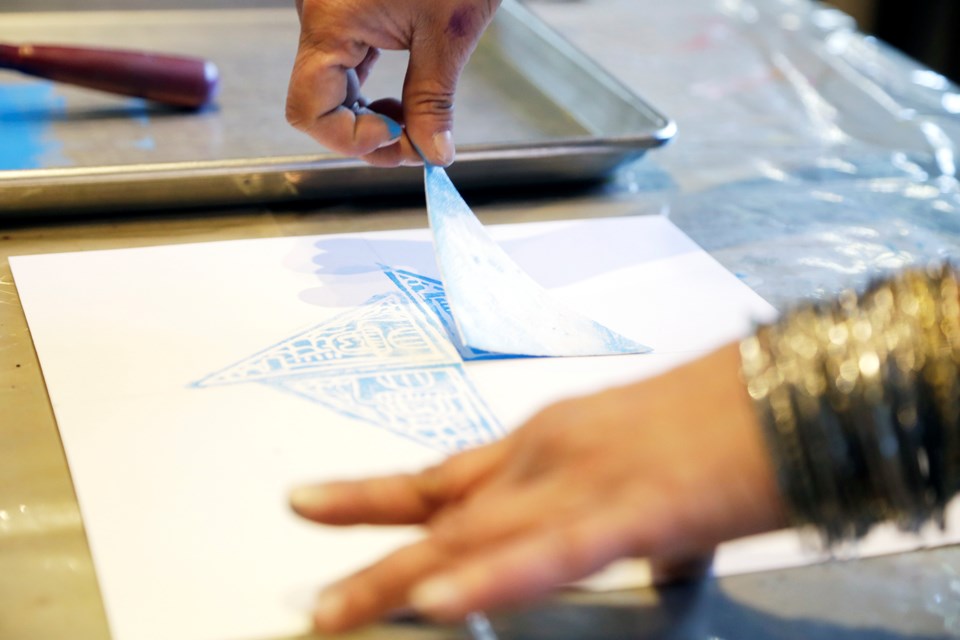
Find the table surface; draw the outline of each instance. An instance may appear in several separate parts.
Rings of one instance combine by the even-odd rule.
[[[955,152],[960,136],[960,91],[942,79],[857,33],[845,16],[800,0],[723,0],[604,0],[533,1],[531,7],[634,90],[677,121],[680,133],[675,143],[619,170],[608,186],[529,197],[475,196],[472,203],[483,222],[498,223],[597,216],[666,215],[741,279],[780,309],[797,300],[828,298],[845,287],[862,285],[876,272],[958,254],[960,232]],[[416,200],[386,202],[366,200],[84,219],[22,222],[0,229],[0,638],[27,640],[69,637],[100,640],[109,636],[78,508],[41,374],[6,259],[10,255],[425,226],[423,203]],[[504,638],[884,638],[960,638],[960,548],[945,549],[705,581],[693,585],[564,599],[493,620]],[[408,625],[367,630],[356,637],[463,638],[463,630]],[[7,0],[5,10],[74,9],[67,0]],[[207,0],[202,6],[282,6],[281,2]],[[131,9],[176,4],[125,0]]]

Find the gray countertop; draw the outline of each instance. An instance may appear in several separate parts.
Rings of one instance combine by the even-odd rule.
[[[677,121],[680,133],[672,144],[620,169],[609,184],[591,189],[520,197],[474,195],[476,213],[487,223],[602,216],[665,215],[777,308],[797,300],[825,298],[887,269],[958,255],[958,189],[955,153],[960,136],[960,89],[858,33],[846,17],[803,0],[574,0],[551,2],[540,0],[529,5],[630,88]],[[15,254],[425,226],[421,201],[312,203],[12,225],[0,231],[0,526],[0,638],[27,640],[68,637],[100,640],[108,637],[93,568],[58,435],[6,258]],[[503,638],[882,639],[960,637],[960,548],[943,549],[726,578],[655,590],[579,596],[493,619]],[[464,638],[464,630],[405,625],[371,629],[357,637]],[[72,8],[70,2],[13,1],[14,8]]]

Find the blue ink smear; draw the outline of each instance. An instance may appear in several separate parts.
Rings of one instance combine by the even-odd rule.
[[[62,114],[65,109],[65,98],[56,94],[54,83],[42,82],[0,84],[0,170],[21,170],[47,167],[59,158],[62,145],[50,132],[51,116]]]
[[[150,125],[150,107],[148,102],[139,98],[131,98],[126,101],[126,110],[130,118],[143,129],[148,129]],[[145,133],[142,137],[132,142],[132,146],[141,150],[148,151],[153,151],[156,147],[155,139],[149,133]]]
[[[131,119],[141,126],[147,127],[150,123],[149,112],[149,104],[145,100],[138,98],[130,98],[126,100],[126,109]]]
[[[136,140],[133,142],[133,146],[139,149],[147,151],[153,151],[156,147],[155,141],[152,136],[147,136]]]

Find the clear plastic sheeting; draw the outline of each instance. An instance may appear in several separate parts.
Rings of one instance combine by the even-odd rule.
[[[960,136],[960,88],[881,42],[858,32],[850,16],[807,0],[689,0],[665,3],[654,0],[584,0],[564,3],[533,2],[538,12],[647,100],[677,121],[680,133],[672,145],[621,171],[617,187],[662,206],[679,226],[780,309],[800,298],[822,298],[849,286],[860,286],[876,272],[955,255],[960,247],[957,146]]]

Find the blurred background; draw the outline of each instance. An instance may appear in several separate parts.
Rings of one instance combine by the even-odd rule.
[[[960,44],[956,36],[960,26],[960,2],[956,0],[831,0],[827,3],[854,15],[863,31],[871,33],[955,81],[960,81]]]
[[[862,31],[873,34],[954,81],[960,82],[960,42],[954,35],[960,28],[960,0],[822,0],[856,17]],[[43,2],[44,9],[88,9],[121,5],[130,8],[152,8],[155,3],[151,0],[47,0]],[[256,6],[294,6],[294,0],[198,0],[188,5],[194,8],[219,7],[238,8]],[[35,0],[4,0],[2,10],[26,11],[36,4]]]

